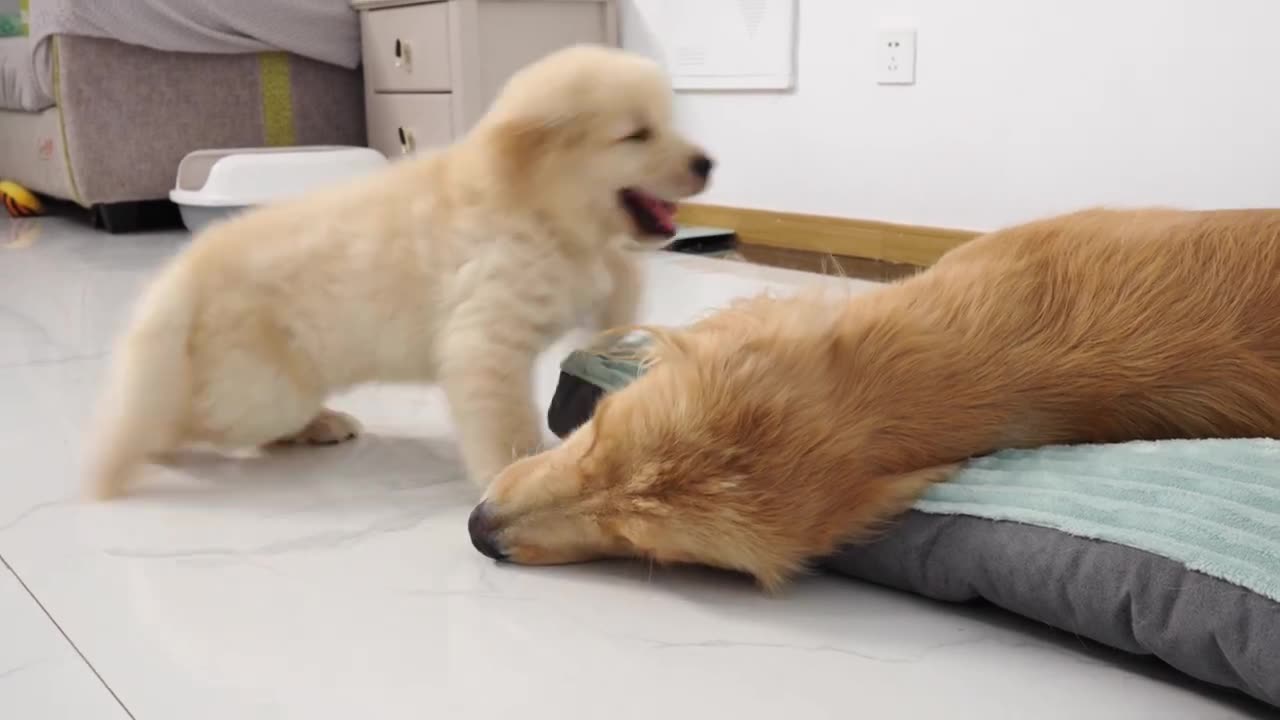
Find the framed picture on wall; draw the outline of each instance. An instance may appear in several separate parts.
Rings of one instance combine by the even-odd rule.
[[[646,41],[663,60],[676,90],[789,90],[795,81],[796,30],[797,0],[633,0],[635,14],[643,26]]]

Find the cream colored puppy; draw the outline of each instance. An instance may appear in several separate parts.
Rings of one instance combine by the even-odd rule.
[[[140,463],[192,442],[238,449],[280,442],[337,443],[357,434],[355,419],[323,407],[329,394],[366,382],[440,382],[449,398],[467,471],[480,484],[540,443],[540,419],[531,395],[532,362],[558,335],[592,315],[604,327],[632,322],[638,299],[637,268],[623,246],[630,240],[665,238],[674,231],[671,201],[703,190],[712,161],[672,128],[670,86],[652,62],[617,50],[583,45],[557,52],[515,74],[483,120],[460,142],[435,154],[402,161],[373,176],[294,201],[251,211],[207,230],[171,263],[148,290],[116,352],[91,471],[91,494],[102,499],[122,494]]]

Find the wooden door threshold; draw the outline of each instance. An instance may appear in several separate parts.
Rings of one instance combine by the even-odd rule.
[[[973,231],[898,224],[876,221],[699,204],[681,205],[678,218],[681,223],[727,227],[736,232],[741,243],[800,252],[868,259],[898,265],[921,267],[931,265],[946,252],[981,234]]]

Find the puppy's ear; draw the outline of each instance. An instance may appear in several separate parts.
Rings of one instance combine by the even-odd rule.
[[[526,167],[558,149],[566,148],[583,140],[579,115],[569,112],[537,116],[513,117],[502,120],[493,127],[494,141],[501,149],[504,156],[508,158],[518,167]]]

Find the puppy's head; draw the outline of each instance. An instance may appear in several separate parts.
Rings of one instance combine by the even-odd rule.
[[[710,157],[673,128],[672,95],[668,81],[656,64],[639,56],[600,46],[578,46],[558,51],[513,75],[474,135],[495,148],[508,172],[535,197],[565,201],[593,213],[609,234],[627,234],[639,240],[667,239],[674,231],[674,201],[700,192],[708,183],[713,164]]]
[[[759,300],[659,342],[652,367],[635,382],[604,399],[592,419],[557,448],[512,464],[496,478],[484,500],[473,512],[469,528],[476,547],[490,557],[525,564],[558,564],[604,557],[641,557],[660,562],[705,564],[752,574],[766,588],[775,588],[808,561],[865,532],[903,509],[933,477],[895,478],[870,452],[880,431],[874,417],[861,418],[840,399],[858,394],[839,387],[852,360],[805,335],[826,336],[833,325],[812,308]]]

